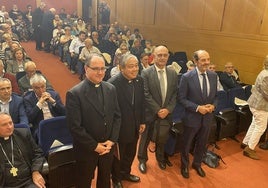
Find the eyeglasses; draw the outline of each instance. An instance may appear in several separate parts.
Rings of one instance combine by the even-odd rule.
[[[88,67],[92,70],[96,72],[104,72],[108,69],[105,67],[94,67],[86,66]]]

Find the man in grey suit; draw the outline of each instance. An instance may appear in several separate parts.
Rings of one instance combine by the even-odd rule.
[[[210,129],[211,124],[212,126],[213,112],[216,104],[217,84],[217,74],[207,70],[210,63],[210,57],[208,53],[204,50],[199,50],[194,53],[194,61],[196,65],[196,68],[182,75],[179,86],[179,100],[181,104],[185,107],[185,116],[183,119],[184,124],[183,139],[183,146],[181,154],[181,173],[184,178],[189,178],[189,151],[193,141],[195,138],[194,158],[192,166],[197,172],[200,177],[205,177],[205,173],[201,166],[203,155],[206,150],[206,145],[208,140]]]
[[[75,175],[75,187],[84,188],[90,187],[96,167],[98,167],[97,184],[96,188],[110,188],[110,178],[114,149],[114,143],[117,142],[119,134],[121,121],[121,115],[118,103],[116,89],[112,84],[102,81],[105,75],[105,70],[106,70],[104,58],[98,54],[92,54],[89,58],[85,65],[85,69],[86,79],[81,82],[66,93],[67,124],[71,132],[73,139],[73,143],[74,155],[76,160]]]
[[[254,87],[252,89],[252,94],[248,100],[248,103],[251,111],[253,115],[252,122],[249,128],[241,146],[243,148],[244,146],[244,149],[243,154],[248,157],[255,160],[259,160],[260,159],[255,150],[254,150],[260,139],[260,138],[266,129],[267,128],[268,112],[268,57],[267,55],[264,61],[264,70],[261,71],[257,77],[255,83]]]
[[[164,170],[166,167],[166,161],[164,155],[164,146],[167,140],[169,133],[169,129],[172,122],[171,114],[176,105],[177,87],[177,76],[176,72],[172,69],[166,67],[167,61],[169,56],[168,49],[163,46],[159,46],[155,48],[153,55],[154,57],[154,65],[142,71],[142,75],[144,82],[144,86],[146,109],[146,126],[145,130],[142,134],[138,149],[139,169],[142,173],[146,173],[147,168],[146,165],[146,161],[148,160],[147,149],[150,140],[151,140],[153,132],[156,132],[156,158],[158,162],[160,169]]]

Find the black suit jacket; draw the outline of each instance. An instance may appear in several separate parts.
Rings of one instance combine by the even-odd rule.
[[[42,151],[37,145],[33,139],[29,130],[23,128],[19,128],[14,130],[12,137],[13,137],[13,142],[18,145],[26,162],[29,166],[30,169],[31,167],[31,172],[36,171],[37,171],[41,172],[44,161],[45,163],[45,158],[43,157],[43,153]],[[5,169],[4,171],[5,163],[5,157],[4,157],[2,152],[0,152],[0,187],[4,187],[5,177]]]
[[[224,90],[228,91],[227,90],[237,87],[241,87],[241,86],[236,80],[234,77],[225,72],[224,72],[219,75],[219,79],[224,89]]]
[[[132,83],[135,89],[134,96],[134,105],[132,105],[132,93],[131,89],[129,90],[128,91],[129,86],[129,82],[121,73],[117,75],[108,80],[108,82],[112,83],[116,88],[119,106],[120,106],[121,114],[121,124],[119,138],[119,142],[122,143],[128,143],[132,142],[138,138],[140,125],[145,123],[145,117],[144,90],[144,86],[142,78],[139,76],[132,81]]]
[[[106,82],[102,82],[100,87],[102,87],[103,94],[103,98],[104,106],[100,106],[96,94],[95,87],[90,81],[86,79],[77,85],[67,92],[66,96],[67,124],[69,128],[73,138],[73,144],[75,153],[75,157],[80,160],[84,160],[87,161],[89,155],[90,157],[97,146],[98,143],[103,142],[110,140],[114,142],[117,142],[120,129],[121,117],[120,110],[117,99],[116,91],[115,87],[111,84]]]

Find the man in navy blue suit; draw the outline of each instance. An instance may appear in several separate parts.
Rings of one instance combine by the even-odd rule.
[[[12,93],[12,87],[11,82],[9,79],[5,78],[0,78],[0,112],[4,112],[5,113],[10,114],[11,117],[13,122],[16,123],[22,123],[28,125],[28,120],[27,116],[25,112],[25,109],[23,105],[23,98],[14,93]]]
[[[64,106],[58,93],[53,90],[47,90],[46,87],[46,80],[43,76],[39,74],[36,74],[30,78],[30,84],[33,90],[26,93],[23,100],[26,112],[27,115],[30,123],[32,123],[33,127],[33,133],[35,137],[38,129],[39,122],[42,120],[47,119],[58,116],[64,116],[65,114],[65,106]]]
[[[184,128],[183,137],[183,146],[181,154],[181,173],[184,178],[189,178],[189,153],[193,140],[195,139],[194,153],[194,157],[193,161],[192,166],[197,172],[199,176],[203,177],[207,176],[202,168],[201,169],[201,164],[204,152],[206,151],[206,145],[208,140],[211,124],[212,126],[213,113],[216,104],[217,82],[217,74],[208,70],[208,66],[210,63],[210,57],[208,52],[204,50],[199,50],[194,53],[194,61],[196,65],[196,68],[184,74],[181,79],[179,86],[179,100],[181,104],[185,107]]]

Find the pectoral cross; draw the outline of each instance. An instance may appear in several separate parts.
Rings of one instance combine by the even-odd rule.
[[[10,170],[10,172],[13,176],[13,177],[17,176],[18,169],[16,167],[12,167]]]

